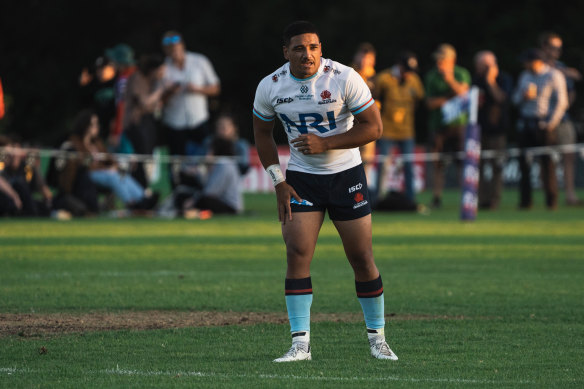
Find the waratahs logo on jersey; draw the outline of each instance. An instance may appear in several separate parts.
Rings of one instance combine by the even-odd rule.
[[[272,80],[275,84],[275,82],[278,82],[278,75],[274,75],[272,76]]]
[[[341,71],[334,69],[331,66],[327,65],[323,67],[323,73],[327,73],[331,71],[332,70],[335,75],[341,74]]]
[[[320,96],[322,99],[323,100],[318,102],[319,105],[324,104],[328,104],[336,102],[336,99],[331,99],[331,92],[327,90],[325,90],[321,92]]]

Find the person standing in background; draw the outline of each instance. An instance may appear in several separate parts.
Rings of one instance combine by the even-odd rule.
[[[509,109],[509,102],[513,87],[511,76],[499,70],[496,56],[490,51],[480,51],[474,56],[475,71],[473,77],[473,84],[479,88],[479,101],[478,120],[481,130],[481,149],[496,151],[496,156],[486,159],[481,157],[479,169],[480,174],[479,183],[479,208],[484,209],[497,209],[500,205],[503,182],[502,174],[506,147],[506,132],[510,126]],[[492,177],[488,181],[485,173],[487,163],[492,167]]]
[[[123,128],[125,109],[125,93],[128,80],[136,70],[133,48],[123,43],[117,45],[111,49],[106,50],[105,54],[115,65],[117,73],[114,87],[116,112],[108,141],[109,145],[114,151],[124,153],[132,153],[134,151],[130,142],[123,134]]]
[[[361,76],[371,91],[373,92],[375,85],[375,80],[376,72],[375,68],[376,60],[376,52],[374,46],[369,43],[365,42],[360,44],[355,53],[353,60],[352,68]],[[369,168],[371,164],[375,162],[375,146],[377,142],[373,141],[359,148],[363,165],[369,181]]]
[[[544,62],[544,53],[538,49],[529,49],[521,55],[525,70],[520,74],[517,86],[512,96],[512,102],[519,107],[519,116],[517,127],[519,134],[519,146],[523,149],[520,158],[521,179],[520,184],[520,209],[530,209],[532,205],[531,167],[534,160],[524,149],[535,147],[550,146],[557,144],[557,128],[568,106],[568,98],[565,78],[561,72],[551,67]],[[550,154],[541,155],[541,176],[545,193],[546,207],[554,210],[557,206],[557,197],[558,191],[555,164]],[[553,106],[552,101],[556,102]]]
[[[402,154],[413,155],[415,143],[415,125],[414,121],[416,104],[424,98],[425,94],[422,82],[417,73],[418,63],[416,55],[411,52],[403,52],[398,55],[395,65],[377,75],[374,97],[381,102],[381,116],[383,124],[383,135],[377,142],[380,155],[385,159],[379,163],[377,186],[377,196],[380,201],[384,194],[386,173],[389,166],[389,156],[393,145],[397,146]],[[414,172],[412,159],[408,159],[403,161],[405,194],[410,201],[415,202]]]
[[[170,86],[170,92],[164,106],[162,120],[165,130],[170,155],[187,155],[187,147],[193,148],[188,154],[204,155],[203,141],[211,132],[209,122],[208,98],[220,95],[220,81],[209,59],[202,54],[186,51],[185,45],[182,35],[175,31],[169,31],[163,35],[162,42],[163,49],[166,55],[166,68],[163,81]],[[174,187],[178,179],[173,176],[173,170],[171,165],[171,181]]]
[[[136,154],[152,154],[157,143],[157,121],[155,116],[162,109],[162,100],[166,90],[163,86],[162,79],[164,72],[164,61],[161,55],[145,55],[140,58],[137,65],[137,71],[128,79],[125,98],[124,133],[130,141]],[[143,162],[138,162],[133,172],[134,177],[144,188],[149,186]]]
[[[441,108],[446,102],[454,97],[464,95],[469,90],[471,81],[470,73],[466,69],[456,65],[457,54],[453,46],[449,44],[441,44],[433,54],[437,66],[428,72],[425,79],[426,97],[426,103],[429,110],[429,118],[428,129],[433,142],[433,151],[437,153],[462,151],[464,139],[464,129],[468,120],[468,114],[462,114],[449,123],[444,123]],[[445,161],[441,158],[434,163],[433,191],[432,208],[440,208],[442,204],[442,193],[444,185]]]
[[[582,80],[582,74],[575,68],[569,67],[559,60],[562,52],[563,42],[560,36],[556,33],[550,32],[546,32],[539,35],[539,47],[543,52],[545,62],[550,66],[560,71],[565,76],[568,96],[569,107],[575,102],[576,96],[575,83]],[[576,152],[563,152],[563,162],[565,197],[565,201],[567,205],[583,205],[582,201],[578,199],[575,189],[575,168]],[[577,143],[575,126],[567,110],[557,128],[558,145],[570,145]],[[549,108],[553,111],[553,106]]]

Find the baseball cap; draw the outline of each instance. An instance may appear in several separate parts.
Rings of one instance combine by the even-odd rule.
[[[113,61],[114,63],[124,65],[133,65],[135,61],[134,58],[134,52],[132,48],[126,44],[121,43],[105,51],[105,56]]]
[[[437,49],[433,54],[433,56],[436,60],[440,59],[451,58],[455,58],[456,56],[456,52],[455,48],[451,45],[446,43],[442,43],[444,44],[439,45]]]

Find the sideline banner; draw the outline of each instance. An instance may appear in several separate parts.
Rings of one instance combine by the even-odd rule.
[[[472,221],[476,219],[478,207],[479,164],[481,155],[480,132],[480,127],[477,122],[478,116],[478,88],[473,86],[468,94],[469,123],[466,128],[464,146],[463,178],[461,202],[461,220],[466,221]]]
[[[476,219],[478,206],[479,163],[481,150],[480,139],[480,125],[476,124],[470,124],[466,127],[465,140],[465,157],[463,165],[462,201],[461,206],[461,220],[466,221],[471,221]]]

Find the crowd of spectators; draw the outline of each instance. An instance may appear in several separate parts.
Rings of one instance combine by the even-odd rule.
[[[53,216],[61,218],[95,215],[106,210],[124,209],[128,214],[156,214],[168,217],[180,216],[205,218],[214,213],[240,214],[244,209],[240,181],[250,168],[248,143],[238,136],[238,121],[231,114],[221,113],[212,121],[207,100],[220,94],[221,84],[211,62],[205,55],[188,51],[182,35],[176,31],[168,31],[161,38],[162,53],[144,53],[136,59],[133,49],[125,43],[106,49],[90,68],[83,69],[79,78],[81,101],[85,108],[76,117],[69,136],[60,147],[60,153],[51,157],[46,175],[41,174],[39,159],[25,154],[17,137],[0,136],[0,216]],[[480,163],[479,208],[497,209],[501,201],[508,134],[516,130],[519,147],[523,150],[520,156],[519,208],[528,209],[533,205],[531,171],[535,159],[527,148],[576,144],[576,131],[567,110],[576,98],[574,84],[582,79],[580,71],[561,62],[562,38],[554,33],[542,33],[537,46],[526,50],[519,58],[525,68],[515,82],[509,73],[499,69],[496,53],[486,50],[476,52],[472,72],[458,65],[456,48],[447,43],[440,44],[432,54],[434,65],[426,74],[420,74],[417,54],[410,51],[398,52],[392,67],[376,72],[376,48],[368,43],[361,44],[354,53],[352,66],[368,84],[380,108],[384,129],[382,138],[360,149],[365,168],[377,166],[377,179],[370,186],[374,189],[373,198],[380,202],[388,196],[388,173],[395,162],[393,148],[406,157],[397,166],[404,174],[402,201],[415,207],[416,197],[414,165],[416,110],[426,109],[429,151],[445,156],[462,150],[468,115],[464,113],[445,124],[441,109],[452,98],[465,95],[473,84],[480,89],[478,121],[482,130],[481,147],[493,152]],[[172,192],[163,202],[152,188],[150,163],[129,155],[152,156],[157,145],[167,145],[170,156],[194,156],[198,159],[180,158],[167,165]],[[541,173],[547,208],[554,209],[558,204],[558,188],[554,157],[544,153],[540,158]],[[576,154],[565,151],[562,155],[566,205],[581,205],[574,187]],[[433,162],[431,207],[441,208],[445,165],[453,159],[439,158]],[[4,111],[0,79],[0,120]],[[514,107],[519,115],[516,124],[510,113]]]

